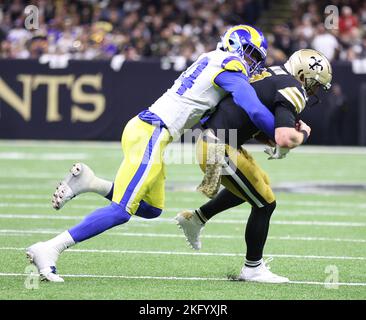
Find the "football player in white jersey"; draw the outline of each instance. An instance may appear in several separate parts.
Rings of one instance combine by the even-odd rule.
[[[115,226],[127,223],[133,214],[148,219],[159,217],[164,207],[165,170],[163,160],[164,150],[170,142],[180,137],[184,130],[192,128],[208,112],[213,110],[223,97],[231,93],[236,104],[245,110],[254,124],[270,138],[274,138],[274,116],[259,100],[254,90],[248,82],[248,78],[257,72],[266,58],[267,43],[261,31],[248,25],[238,25],[227,30],[216,50],[203,55],[177,79],[172,87],[147,110],[142,112],[128,122],[123,132],[121,141],[124,157],[113,184],[104,181],[98,184],[100,193],[112,200],[109,206],[98,209],[89,215],[80,223],[52,239],[32,245],[26,251],[29,260],[36,265],[43,279],[56,282],[64,281],[56,272],[56,262],[59,256],[65,249],[99,234]],[[54,208],[59,208],[69,199],[77,194],[65,180],[57,190],[53,202]],[[79,175],[81,167],[75,166],[70,177]]]

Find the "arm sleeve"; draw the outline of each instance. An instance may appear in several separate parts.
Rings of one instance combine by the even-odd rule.
[[[251,120],[258,129],[266,133],[267,136],[274,139],[274,116],[259,100],[253,87],[249,84],[248,79],[244,74],[237,72],[223,71],[214,78],[214,83],[226,91],[232,94],[235,104],[245,110]]]
[[[284,127],[294,128],[295,126],[296,120],[296,116],[293,108],[290,106],[283,104],[278,104],[275,109],[275,128]]]

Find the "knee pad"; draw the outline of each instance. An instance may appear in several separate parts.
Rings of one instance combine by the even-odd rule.
[[[156,218],[160,216],[162,212],[162,209],[158,208],[155,207],[149,204],[142,200],[140,203],[139,207],[135,214],[137,216],[139,216],[146,219],[152,219]]]

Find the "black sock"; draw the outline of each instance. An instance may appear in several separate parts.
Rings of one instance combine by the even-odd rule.
[[[206,221],[207,221],[217,214],[221,212],[244,203],[245,201],[238,197],[228,190],[224,189],[218,193],[215,197],[202,206],[200,208],[200,212],[204,217]]]
[[[113,182],[111,190],[109,192],[105,197],[107,199],[111,201],[112,201],[113,194],[114,188],[114,184]]]
[[[247,247],[246,259],[254,262],[258,261],[262,259],[263,251],[267,237],[269,228],[270,220],[272,214],[276,206],[275,200],[274,202],[261,208],[257,208],[253,207],[250,215],[247,222],[245,233],[245,239]]]

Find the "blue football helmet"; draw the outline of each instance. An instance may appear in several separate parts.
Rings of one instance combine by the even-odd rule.
[[[240,58],[246,61],[249,65],[249,76],[250,76],[258,72],[264,65],[267,54],[267,50],[268,46],[267,42],[262,32],[258,29],[254,27],[247,25],[237,25],[227,30],[223,36],[221,44],[223,50],[237,54]]]

